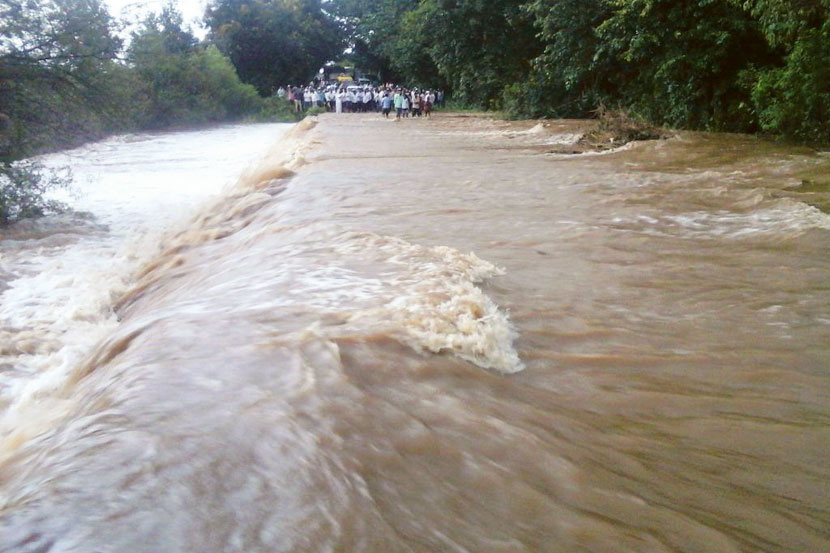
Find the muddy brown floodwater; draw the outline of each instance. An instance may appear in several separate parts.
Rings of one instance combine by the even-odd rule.
[[[373,115],[330,115],[297,126],[256,171],[165,244],[166,252],[146,267],[131,290],[115,304],[119,325],[58,390],[32,404],[30,422],[4,437],[0,475],[0,552],[396,552],[817,552],[830,550],[830,378],[830,217],[815,206],[827,205],[830,156],[747,137],[685,133],[668,140],[638,143],[600,154],[557,154],[584,130],[583,122],[513,123],[441,114],[431,120],[386,121]]]

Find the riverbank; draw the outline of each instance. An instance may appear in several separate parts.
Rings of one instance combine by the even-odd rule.
[[[805,174],[826,171],[830,158],[741,136],[682,133],[670,140],[634,142],[617,149],[573,155],[555,151],[582,136],[584,121],[514,122],[448,115],[394,122],[371,114],[323,115],[301,123],[235,186],[170,237],[114,306],[118,323],[52,393],[44,389],[4,439],[0,541],[13,549],[66,548],[107,551],[401,551],[554,552],[798,552],[822,549],[825,504],[827,391],[830,217],[785,191]]]

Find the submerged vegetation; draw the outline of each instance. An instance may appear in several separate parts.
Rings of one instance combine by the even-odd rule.
[[[640,117],[634,116],[624,110],[609,110],[604,105],[600,105],[595,112],[597,122],[594,128],[585,133],[579,141],[580,145],[600,150],[620,146],[629,142],[635,141],[660,139],[668,136],[665,130],[652,124]]]
[[[99,0],[0,0],[0,180],[6,188],[23,174],[14,168],[14,162],[44,151],[70,146],[114,132],[179,127],[243,119],[294,120],[298,117],[286,103],[270,97],[279,85],[307,83],[324,62],[340,58],[347,47],[349,62],[390,82],[449,91],[453,105],[506,112],[512,118],[592,117],[600,106],[615,106],[602,121],[625,111],[641,126],[668,126],[691,129],[764,133],[808,143],[830,144],[830,0],[344,0],[210,0],[204,17],[208,35],[198,40],[172,5],[146,17],[127,37]]]
[[[47,193],[54,190],[67,187],[71,181],[71,176],[67,170],[48,170],[36,161],[27,160],[11,163],[3,167],[0,177],[0,225],[6,225],[24,218],[35,217],[50,213],[57,213],[62,212],[67,208],[64,204],[58,201],[47,197]]]

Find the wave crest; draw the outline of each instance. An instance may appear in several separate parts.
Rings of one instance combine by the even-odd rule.
[[[517,334],[508,316],[478,285],[487,279],[504,274],[504,270],[472,253],[466,254],[447,246],[430,247],[411,244],[401,239],[365,233],[350,235],[348,240],[337,248],[341,254],[351,254],[366,248],[382,253],[386,261],[401,268],[390,279],[395,292],[394,298],[381,308],[372,311],[371,315],[394,322],[400,333],[399,340],[416,350],[436,353],[449,352],[481,367],[507,374],[521,371],[524,367],[513,344]]]

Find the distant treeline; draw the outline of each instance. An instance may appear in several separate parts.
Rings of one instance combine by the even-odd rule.
[[[196,39],[173,6],[145,17],[125,41],[118,37],[124,24],[113,20],[100,0],[0,0],[0,171],[7,175],[10,163],[34,154],[80,143],[115,132],[183,127],[244,118],[293,119],[290,107],[257,92],[257,80],[230,61],[244,60],[235,45],[224,39],[239,25],[216,11],[221,2],[211,5],[211,34],[204,42]],[[315,2],[295,2],[296,6],[280,8],[281,34],[312,37],[314,20],[306,10]],[[292,68],[305,79],[327,59],[343,51],[339,28],[321,11],[319,0],[311,14],[332,30],[329,50],[302,64],[296,62]],[[275,83],[283,68],[273,65]],[[262,45],[243,45],[250,53]],[[297,40],[294,44],[300,49],[304,46]],[[267,42],[269,37],[260,37],[260,42]],[[241,4],[230,0],[227,5]],[[239,74],[247,76],[244,83]]]
[[[145,18],[125,43],[118,35],[123,24],[112,19],[100,0],[0,0],[0,164],[117,131],[166,128],[251,117],[292,117],[271,95],[276,86],[307,83],[324,62],[344,58],[388,81],[449,91],[456,102],[473,107],[503,110],[515,117],[568,117],[589,115],[599,106],[623,108],[658,124],[693,129],[763,132],[809,142],[830,143],[830,0],[210,0],[204,18],[209,34],[198,41],[172,6]]]
[[[680,128],[768,133],[810,142],[830,143],[830,0],[419,0],[334,0],[339,17],[348,24],[358,64],[413,84],[451,89],[454,99],[473,106],[505,110],[516,117],[567,117],[588,115],[599,106],[622,107],[657,123]]]

